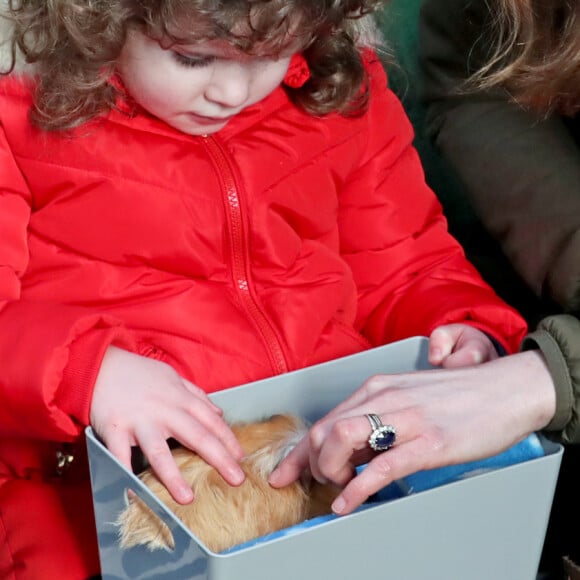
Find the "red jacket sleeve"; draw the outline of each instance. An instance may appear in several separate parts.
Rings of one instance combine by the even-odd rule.
[[[389,91],[382,66],[377,59],[369,64],[371,91],[367,145],[363,164],[351,177],[341,196],[340,207],[341,252],[352,268],[359,293],[359,307],[356,326],[374,345],[418,335],[428,335],[436,326],[452,323],[468,323],[479,328],[494,338],[508,351],[516,351],[526,331],[526,324],[518,313],[499,298],[467,260],[460,245],[448,232],[447,223],[438,200],[426,183],[418,155],[412,145],[413,131],[400,103],[393,93]]]
[[[81,307],[23,300],[21,293],[21,281],[28,264],[27,232],[31,213],[31,195],[12,155],[0,125],[0,412],[0,436],[26,436],[57,440],[74,438],[88,421],[92,390],[106,347],[113,343],[130,348],[131,338],[118,321]]]

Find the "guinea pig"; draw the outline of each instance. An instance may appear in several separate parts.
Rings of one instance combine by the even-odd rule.
[[[271,472],[307,432],[307,427],[299,418],[289,415],[275,415],[263,421],[232,425],[232,429],[245,451],[245,457],[240,463],[247,477],[240,486],[234,487],[225,482],[218,472],[195,453],[185,448],[176,448],[172,452],[176,462],[194,492],[195,498],[190,504],[182,505],[174,501],[166,489],[149,468],[139,477],[204,545],[214,552],[219,552],[241,543],[296,524],[310,518],[331,513],[330,505],[340,491],[333,485],[321,484],[312,478],[307,477],[281,489],[272,488],[267,480]],[[168,527],[138,497],[133,496],[117,520],[121,549],[143,544],[151,550],[174,547],[173,537]]]

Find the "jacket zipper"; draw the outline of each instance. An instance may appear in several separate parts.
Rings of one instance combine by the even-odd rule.
[[[215,137],[209,136],[204,138],[204,142],[218,170],[222,183],[222,191],[224,195],[224,203],[228,217],[229,225],[229,237],[232,260],[232,273],[234,285],[241,302],[264,342],[272,368],[277,375],[289,371],[281,343],[273,326],[254,295],[252,288],[250,270],[248,260],[247,241],[239,196],[239,192],[234,171],[229,161],[227,154]]]

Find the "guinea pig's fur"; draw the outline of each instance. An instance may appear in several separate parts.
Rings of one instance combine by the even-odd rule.
[[[330,506],[339,491],[334,486],[321,484],[313,480],[296,482],[282,489],[275,489],[268,484],[267,478],[277,465],[306,433],[306,426],[299,418],[288,415],[276,415],[264,421],[244,424],[233,424],[232,429],[247,454],[241,463],[247,479],[237,488],[225,482],[218,472],[195,453],[185,448],[172,450],[175,460],[196,496],[192,503],[185,505],[177,504],[150,469],[140,475],[142,480],[158,497],[211,551],[220,552],[235,545],[292,525],[313,517],[330,513]],[[117,521],[121,548],[127,548],[142,544],[152,550],[174,547],[173,538],[167,526],[137,497],[132,497],[127,508],[121,513]]]

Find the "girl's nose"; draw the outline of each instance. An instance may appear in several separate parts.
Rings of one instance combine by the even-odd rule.
[[[211,81],[207,87],[205,93],[205,98],[209,101],[228,108],[236,108],[244,105],[249,97],[252,74],[251,68],[246,63],[242,63],[230,61],[222,61],[214,69]]]

